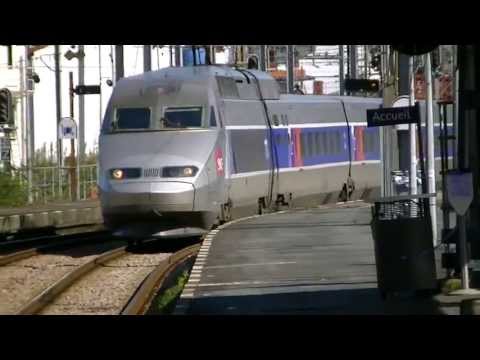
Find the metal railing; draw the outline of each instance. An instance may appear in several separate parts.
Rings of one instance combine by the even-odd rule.
[[[78,174],[76,167],[65,167],[49,166],[33,167],[31,170],[31,180],[29,183],[29,170],[27,167],[12,170],[12,176],[17,177],[20,181],[30,203],[47,203],[57,201],[69,201],[97,199],[97,165],[81,165]],[[77,185],[77,177],[79,179]]]

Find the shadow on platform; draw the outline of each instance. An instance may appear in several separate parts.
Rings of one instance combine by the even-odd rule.
[[[361,289],[349,289],[291,292],[268,294],[235,295],[223,296],[211,296],[193,299],[187,314],[196,315],[316,315],[443,315],[430,297],[423,298],[410,296],[401,298],[397,297],[382,301],[377,288],[363,288]]]

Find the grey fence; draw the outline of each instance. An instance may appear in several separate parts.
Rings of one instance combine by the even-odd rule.
[[[76,167],[57,167],[55,166],[33,167],[30,172],[30,168],[22,168],[13,170],[12,175],[20,180],[22,187],[27,194],[30,203],[47,203],[57,201],[69,201],[95,199],[97,198],[97,165],[81,165],[78,173]]]

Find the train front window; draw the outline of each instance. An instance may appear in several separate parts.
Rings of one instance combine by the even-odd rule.
[[[164,113],[164,116],[161,121],[164,128],[198,128],[202,127],[202,114],[203,110],[202,107],[177,107],[175,108],[167,108]]]
[[[141,130],[150,129],[150,122],[151,112],[149,108],[120,108],[116,110],[116,120],[114,124],[114,130]]]

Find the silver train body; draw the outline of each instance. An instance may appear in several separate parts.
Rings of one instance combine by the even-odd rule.
[[[237,217],[255,214],[264,209],[286,204],[303,205],[336,201],[348,176],[349,163],[355,185],[354,198],[366,197],[372,189],[378,189],[381,177],[380,166],[379,129],[366,127],[366,110],[379,107],[382,100],[374,98],[287,95],[280,95],[277,83],[270,75],[259,71],[239,70],[216,66],[199,66],[195,67],[170,68],[122,79],[115,86],[105,117],[99,142],[99,185],[102,210],[106,224],[115,229],[143,229],[154,234],[158,227],[185,227],[207,229],[213,225]]]

